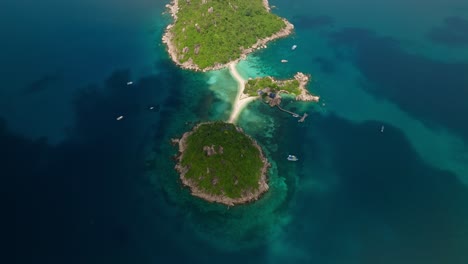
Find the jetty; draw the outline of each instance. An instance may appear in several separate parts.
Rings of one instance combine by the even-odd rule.
[[[305,114],[297,121],[300,122],[304,122],[305,118],[309,115],[307,113],[303,113]]]
[[[300,116],[300,115],[291,111],[287,110],[283,108],[278,104],[279,105],[276,105],[278,108],[280,110],[287,113],[292,115],[292,116],[297,118],[300,117],[300,120],[299,118],[298,122],[304,122],[308,115],[309,114],[305,113],[304,114],[301,118]]]

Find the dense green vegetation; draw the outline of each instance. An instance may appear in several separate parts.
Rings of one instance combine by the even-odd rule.
[[[299,81],[295,79],[277,81],[270,77],[264,77],[262,78],[251,79],[247,81],[245,86],[244,93],[249,95],[254,96],[258,95],[257,91],[266,88],[270,88],[270,92],[276,93],[281,90],[286,90],[289,94],[298,95],[300,94]]]
[[[178,19],[172,29],[171,29],[175,37],[174,42],[179,54],[184,54],[180,62],[184,62],[191,58],[201,69],[220,63],[226,63],[232,60],[239,58],[241,54],[241,48],[247,48],[252,46],[258,39],[270,36],[285,27],[285,23],[277,16],[268,12],[263,5],[261,0],[207,0],[204,5],[202,0],[179,0],[179,6]],[[188,51],[183,53],[184,47],[188,47]],[[196,55],[196,47],[199,47],[199,51]],[[212,9],[212,12],[207,11]]]
[[[187,146],[180,164],[184,166],[188,166],[189,170],[185,177],[196,182],[199,188],[209,194],[222,195],[232,198],[237,198],[241,197],[244,191],[253,191],[258,189],[258,182],[260,178],[263,165],[259,151],[253,144],[252,140],[243,133],[238,131],[233,124],[221,122],[214,122],[216,123],[202,124],[187,140]],[[207,146],[213,146],[217,154],[208,155],[204,148]],[[223,151],[218,151],[221,145]]]

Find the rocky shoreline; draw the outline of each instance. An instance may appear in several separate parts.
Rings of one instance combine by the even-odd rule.
[[[306,89],[306,85],[308,84],[310,77],[304,73],[298,72],[294,77],[295,79],[299,81],[299,88],[301,92],[302,93],[298,95],[294,98],[298,101],[309,101],[318,102],[320,98],[321,97],[313,95]]]
[[[285,24],[284,28],[278,32],[268,37],[262,39],[258,39],[257,42],[250,47],[243,50],[239,58],[236,59],[223,64],[219,64],[205,68],[201,69],[190,59],[183,63],[179,61],[178,56],[179,55],[173,41],[174,36],[171,30],[177,20],[177,13],[179,9],[178,4],[178,0],[172,0],[171,3],[166,5],[174,21],[173,23],[167,26],[162,38],[162,42],[167,45],[167,50],[173,62],[181,68],[190,70],[206,72],[212,70],[217,70],[228,67],[232,63],[236,63],[242,59],[245,59],[247,55],[259,49],[266,47],[266,43],[273,40],[280,38],[286,37],[292,33],[294,29],[294,25],[285,19],[282,19]],[[270,12],[271,8],[270,8],[268,0],[263,0],[262,2],[267,11]]]
[[[180,139],[173,139],[171,140],[173,144],[178,144],[179,155],[177,157],[177,163],[175,166],[176,171],[180,174],[180,178],[183,185],[190,188],[192,195],[203,199],[209,202],[214,202],[223,204],[228,206],[232,206],[252,202],[258,200],[264,193],[268,191],[269,187],[267,183],[267,175],[268,169],[271,165],[266,158],[261,148],[255,140],[249,136],[245,134],[242,128],[236,127],[237,130],[245,135],[251,140],[253,144],[259,151],[263,166],[261,170],[261,175],[259,181],[259,185],[257,190],[242,197],[236,198],[232,198],[219,195],[213,195],[206,193],[197,186],[196,183],[191,180],[186,178],[185,176],[189,169],[181,164],[182,159],[187,146],[187,138],[191,135],[203,124],[210,124],[210,122],[205,122],[197,125],[190,131],[184,133]]]

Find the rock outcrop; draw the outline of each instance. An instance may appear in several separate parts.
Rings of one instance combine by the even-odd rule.
[[[320,98],[319,96],[316,96],[309,93],[309,92],[306,88],[306,86],[309,81],[310,77],[300,72],[298,72],[294,77],[295,79],[299,81],[299,89],[301,90],[301,94],[297,95],[295,99],[299,101],[311,101],[318,102]]]

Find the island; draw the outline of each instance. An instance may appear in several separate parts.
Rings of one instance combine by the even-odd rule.
[[[218,121],[214,122],[202,123],[197,125],[190,131],[183,134],[182,138],[172,140],[174,144],[178,144],[179,152],[175,168],[179,172],[181,181],[184,185],[190,188],[192,195],[199,197],[207,201],[232,206],[257,200],[269,187],[267,183],[267,172],[270,165],[265,157],[261,148],[256,141],[244,133],[242,129],[230,123]]]
[[[302,118],[299,114],[283,109],[280,105],[282,99],[281,94],[287,94],[294,97],[296,101],[306,101],[317,102],[320,100],[320,96],[313,95],[308,91],[307,86],[311,78],[310,76],[300,72],[296,73],[293,79],[282,80],[278,80],[270,76],[246,80],[241,77],[234,64],[230,65],[229,70],[231,75],[238,83],[238,92],[228,122],[234,123],[245,106],[252,101],[261,98],[272,107],[276,106],[282,111],[290,114],[294,117],[299,118],[298,122],[303,122],[307,116],[307,113],[303,113]]]
[[[162,39],[167,46],[170,57],[179,66],[186,69],[206,71],[220,69],[228,66],[232,62],[236,62],[250,53],[261,48],[266,48],[266,43],[275,39],[288,36],[292,32],[294,27],[290,22],[271,13],[268,0],[232,0],[228,1],[206,0],[174,0],[167,6],[175,22],[167,27]]]
[[[179,174],[182,184],[190,189],[192,194],[207,201],[232,206],[258,200],[262,194],[268,191],[267,176],[269,164],[260,146],[239,127],[235,124],[242,110],[248,103],[261,98],[272,106],[289,113],[303,122],[307,115],[306,113],[302,116],[281,108],[281,94],[288,94],[301,101],[318,101],[319,97],[310,94],[306,88],[311,76],[299,72],[290,80],[278,80],[268,77],[245,80],[235,68],[238,62],[252,52],[264,48],[269,41],[288,36],[293,32],[294,26],[285,19],[271,13],[268,0],[172,0],[171,4],[166,5],[173,19],[173,24],[168,25],[162,38],[170,57],[175,64],[184,69],[204,72],[228,67],[230,73],[238,84],[237,92],[229,119],[225,122],[219,121],[199,124],[179,138],[171,141],[179,147],[175,168]],[[295,45],[290,49],[295,50],[297,46]],[[287,62],[284,58],[281,62]]]
[[[280,105],[281,99],[280,93],[288,94],[294,96],[296,100],[301,101],[311,101],[318,102],[320,97],[310,94],[306,87],[309,81],[310,77],[303,73],[299,72],[294,76],[294,79],[282,80],[277,80],[269,76],[261,78],[250,79],[245,83],[245,87],[242,93],[252,96],[259,96],[272,106]]]

